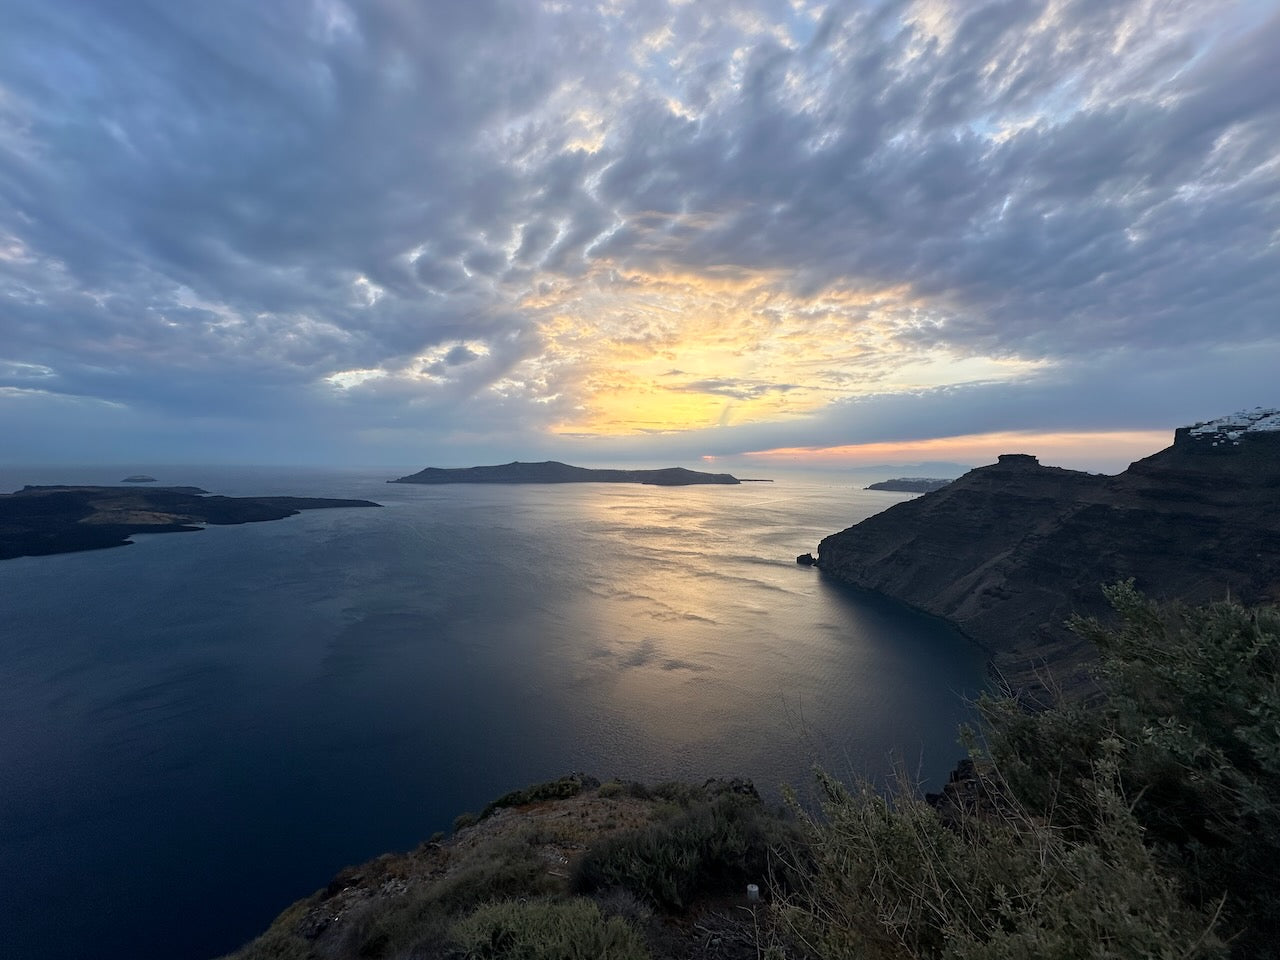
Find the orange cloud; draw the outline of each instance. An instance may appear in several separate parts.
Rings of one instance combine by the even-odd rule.
[[[891,441],[823,447],[789,447],[750,452],[746,455],[766,461],[785,461],[818,464],[864,464],[902,462],[924,459],[944,459],[977,464],[994,462],[1001,453],[1030,453],[1050,465],[1079,466],[1096,469],[1101,466],[1122,468],[1125,464],[1149,455],[1169,445],[1173,441],[1170,431],[1026,432],[1011,431],[904,441]]]
[[[519,305],[537,317],[543,352],[527,362],[520,378],[547,384],[548,391],[570,399],[555,430],[561,434],[606,436],[679,431],[782,420],[814,411],[837,399],[870,393],[922,389],[965,382],[1015,379],[1033,372],[1040,364],[1013,359],[957,356],[941,349],[923,347],[907,334],[933,319],[931,311],[904,286],[827,288],[805,297],[788,290],[786,274],[733,269],[640,271],[604,264],[583,278],[546,278]]]

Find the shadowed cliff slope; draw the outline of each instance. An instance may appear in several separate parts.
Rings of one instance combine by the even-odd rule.
[[[1045,466],[1029,455],[1003,455],[997,464],[975,469],[942,489],[896,506],[821,541],[818,561],[825,574],[895,598],[945,618],[992,651],[996,667],[1017,687],[1035,687],[1037,670],[1044,666],[1069,686],[1077,683],[1091,651],[1064,627],[1071,613],[1105,616],[1108,609],[1098,586],[1130,577],[1150,596],[1200,602],[1231,596],[1248,603],[1276,602],[1280,591],[1280,432],[1181,430],[1170,448],[1135,463],[1118,476],[1103,476]]]

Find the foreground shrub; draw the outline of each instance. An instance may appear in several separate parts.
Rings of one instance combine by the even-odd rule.
[[[602,784],[597,791],[598,796],[605,799],[616,798],[626,796],[627,792],[627,788],[625,784],[616,780],[612,780]]]
[[[642,939],[628,923],[619,917],[605,918],[593,902],[579,898],[565,901],[544,900],[499,902],[479,908],[452,928],[450,935],[467,957],[476,960],[645,960],[649,956]]]
[[[491,900],[540,895],[550,892],[554,886],[535,850],[526,844],[515,842],[497,842],[482,846],[468,856],[464,864],[448,877],[430,885],[412,888],[402,896],[388,901],[375,901],[349,920],[334,957],[393,957],[439,944],[447,940],[448,931],[455,920]]]
[[[1105,590],[1119,618],[1117,627],[1077,618],[1071,626],[1100,650],[1099,699],[1093,703],[1064,702],[1029,707],[1014,696],[981,698],[977,780],[944,799],[945,819],[905,788],[887,798],[864,786],[851,792],[824,775],[821,815],[803,818],[813,865],[798,892],[785,899],[779,915],[797,938],[821,957],[916,958],[1093,957],[1213,957],[1280,958],[1280,663],[1280,615],[1273,609],[1250,610],[1229,602],[1197,608],[1152,603],[1129,582]]]
[[[1045,710],[1028,711],[1011,698],[985,698],[979,703],[989,755],[1018,801],[1056,828],[1087,836],[1096,826],[1091,800],[1098,788],[1095,771],[1101,762],[1110,764],[1155,857],[1176,876],[1193,907],[1210,911],[1221,901],[1224,928],[1234,936],[1238,956],[1280,956],[1280,686],[1280,615],[1273,609],[1250,610],[1231,602],[1197,608],[1158,605],[1139,594],[1130,582],[1106,589],[1121,625],[1111,630],[1092,620],[1075,620],[1072,628],[1095,643],[1102,654],[1100,678],[1105,700],[1089,708],[1061,702]]]
[[[907,791],[888,798],[865,785],[852,792],[824,774],[819,779],[823,795],[820,817],[802,815],[813,865],[796,893],[782,899],[776,912],[780,923],[803,947],[822,958],[1001,960],[1032,958],[1151,958],[1157,960],[1222,957],[1223,946],[1211,933],[1209,920],[1186,909],[1173,882],[1159,870],[1144,847],[1140,829],[1118,789],[1114,770],[1098,769],[1095,774],[1092,840],[1072,839],[1059,830],[1006,803],[1004,812],[960,810],[957,821],[946,826],[930,806]]]
[[[691,800],[692,794],[684,798],[688,805],[664,821],[606,839],[592,846],[576,865],[572,879],[574,890],[584,893],[610,888],[622,888],[660,908],[677,910],[686,907],[698,896],[742,889],[748,881],[763,882],[773,866],[771,852],[788,846],[795,841],[795,829],[767,812],[756,799],[726,793],[709,800]]]
[[[522,806],[535,803],[571,798],[583,792],[600,786],[599,781],[580,773],[575,773],[557,779],[536,784],[510,792],[487,804],[478,819],[485,819],[501,808]]]

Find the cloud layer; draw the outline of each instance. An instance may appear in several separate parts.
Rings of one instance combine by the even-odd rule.
[[[694,455],[1020,430],[1148,429],[1272,401],[1280,343],[1280,12],[1268,3],[1030,0],[981,3],[551,2],[92,3],[30,1],[0,13],[0,420],[15,460],[56,454],[50,436],[178,456],[218,443],[242,458],[426,460],[571,449]]]

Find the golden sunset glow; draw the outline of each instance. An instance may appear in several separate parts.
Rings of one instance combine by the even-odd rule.
[[[998,455],[1006,453],[1030,453],[1048,464],[1066,463],[1076,458],[1090,458],[1123,464],[1149,455],[1167,446],[1171,440],[1169,431],[1054,432],[1010,431],[895,442],[868,443],[825,447],[793,447],[756,451],[746,454],[763,462],[801,461],[814,463],[847,464],[905,461],[916,459],[943,459],[976,464],[994,462]]]
[[[544,283],[520,305],[539,316],[543,351],[520,372],[522,380],[571,384],[572,402],[555,431],[564,434],[608,436],[676,431],[777,420],[811,412],[836,399],[876,392],[920,389],[958,383],[1015,379],[1039,368],[1037,363],[974,356],[964,357],[913,343],[911,332],[937,322],[929,308],[902,286],[877,289],[831,288],[804,297],[788,290],[784,274],[737,271],[642,273],[609,266],[581,280]]]

